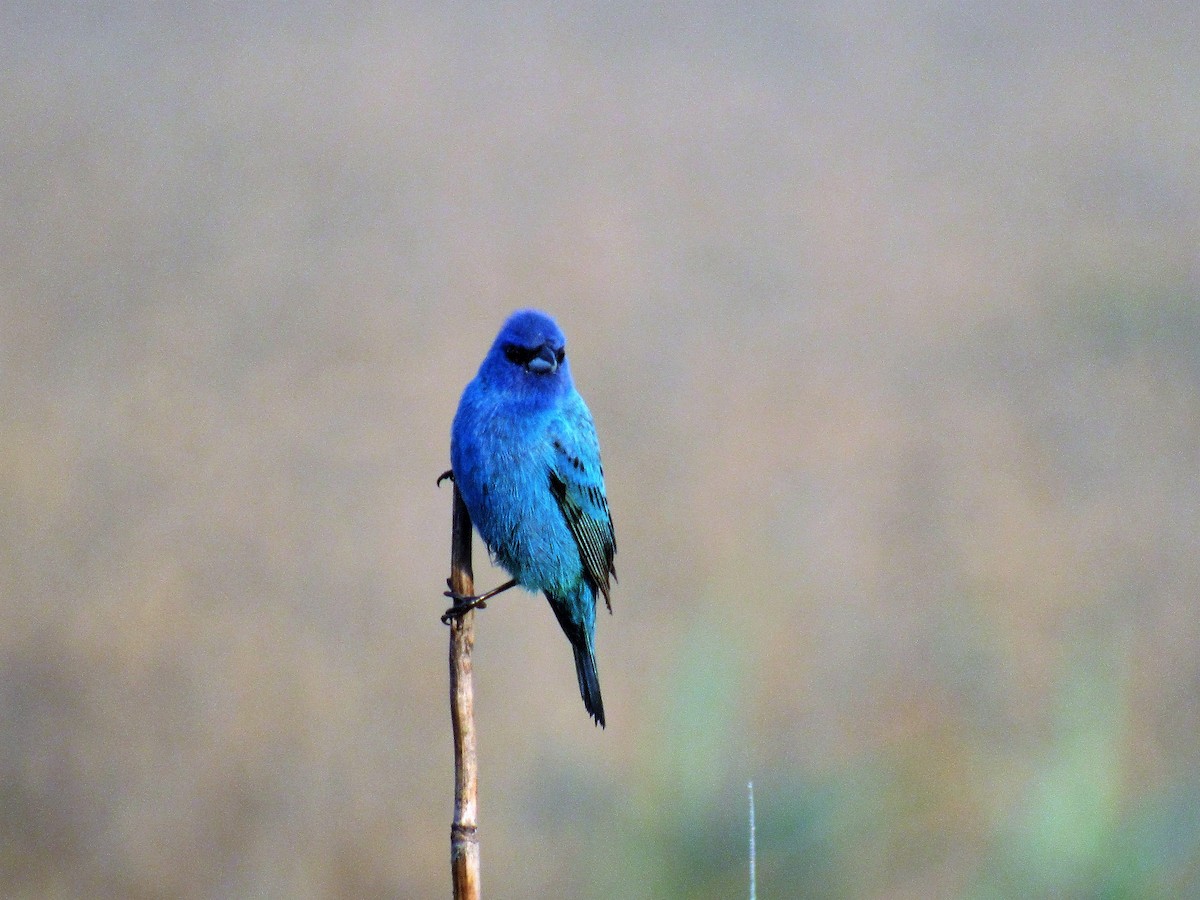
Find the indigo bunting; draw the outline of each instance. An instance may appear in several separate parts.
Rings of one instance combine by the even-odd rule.
[[[611,614],[610,575],[615,579],[615,536],[606,496],[598,442],[592,416],[574,386],[565,352],[565,337],[553,319],[540,311],[520,310],[505,322],[475,377],[464,389],[451,430],[451,472],[473,523],[489,549],[493,561],[511,574],[512,580],[478,597],[454,597],[471,608],[515,585],[544,594],[573,649],[580,693],[586,710],[602,728],[605,720],[594,652],[594,639],[597,593],[602,595]],[[464,611],[461,605],[447,615]]]

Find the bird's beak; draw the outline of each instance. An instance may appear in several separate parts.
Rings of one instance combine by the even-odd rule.
[[[535,356],[529,361],[528,366],[529,371],[538,374],[550,374],[556,371],[558,365],[556,357],[554,352],[549,345],[543,345]]]

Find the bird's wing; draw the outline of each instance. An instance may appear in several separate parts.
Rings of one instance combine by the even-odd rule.
[[[549,475],[550,488],[579,549],[585,576],[603,595],[611,612],[610,575],[615,578],[614,558],[616,551],[614,532],[606,496],[598,442],[591,416],[581,399],[577,395],[552,425],[550,434],[553,451]]]

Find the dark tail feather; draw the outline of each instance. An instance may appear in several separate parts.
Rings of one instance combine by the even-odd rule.
[[[586,710],[602,728],[606,725],[591,635],[594,619],[595,596],[583,588],[583,593],[575,598],[573,603],[562,597],[545,594],[558,621],[571,644],[573,649],[580,693]],[[590,610],[585,607],[580,611],[580,604],[588,602],[592,605]]]
[[[605,718],[594,653],[586,641],[582,641],[578,644],[573,644],[574,655],[580,692],[586,710],[603,729],[605,725]]]

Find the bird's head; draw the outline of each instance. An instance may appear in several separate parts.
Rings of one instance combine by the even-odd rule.
[[[484,363],[484,370],[492,377],[507,384],[535,391],[552,390],[571,383],[565,352],[565,336],[551,317],[537,310],[520,310],[509,317],[501,329]]]

